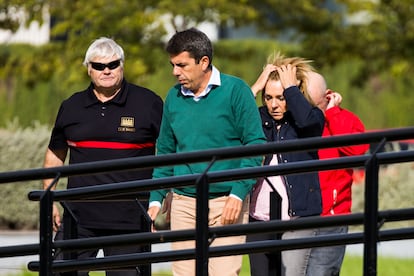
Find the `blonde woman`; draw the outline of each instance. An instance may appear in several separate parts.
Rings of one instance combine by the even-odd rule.
[[[306,73],[313,71],[310,61],[299,57],[287,58],[277,53],[270,57],[268,63],[256,82],[251,88],[255,97],[261,90],[263,106],[259,108],[262,121],[262,127],[268,142],[281,142],[287,140],[321,136],[324,124],[324,116],[322,111],[314,105],[307,91],[307,82]],[[270,220],[270,193],[274,188],[282,198],[282,220],[288,220],[303,217],[320,215],[322,209],[321,196],[318,176],[317,172],[299,174],[274,176],[268,177],[269,183],[262,179],[257,182],[252,192],[250,211],[250,222]],[[310,249],[302,249],[282,251],[283,275],[292,276],[305,275]],[[279,153],[266,156],[264,165],[275,165],[283,163],[318,159],[317,151],[307,151],[305,152],[297,152]],[[270,255],[265,253],[249,254],[252,276],[261,275],[259,276],[269,275],[270,271],[269,266],[275,261],[270,259]],[[312,228],[303,230],[283,232],[282,239],[298,238],[313,236],[315,232]],[[261,234],[248,235],[247,241],[255,241],[272,239],[274,235],[265,233]]]

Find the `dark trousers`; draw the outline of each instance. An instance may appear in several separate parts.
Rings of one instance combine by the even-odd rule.
[[[249,254],[250,270],[252,276],[270,276],[274,273],[272,271],[278,268],[272,266],[276,265],[274,257],[274,253],[266,252],[262,253],[255,253]],[[273,233],[258,233],[256,234],[248,234],[246,237],[246,242],[250,242],[270,240],[274,240],[277,236]],[[249,221],[250,223],[259,221],[249,216]]]
[[[250,269],[251,275],[252,276],[270,276],[270,272],[269,265],[270,267],[270,262],[275,262],[272,258],[272,254],[270,253],[262,252],[264,253],[255,253],[249,254]],[[260,233],[256,234],[251,234],[247,235],[246,240],[248,242],[260,241],[269,240],[273,240],[275,235],[271,233]]]
[[[78,234],[77,237],[80,238],[87,238],[107,236],[113,235],[128,234],[137,233],[137,231],[127,230],[98,229],[83,228],[78,226],[77,229]],[[133,246],[112,247],[102,248],[104,256],[109,256],[125,254],[138,253],[145,251],[143,246],[135,245]],[[144,272],[146,266],[137,266],[130,268],[106,271],[106,276],[135,276],[146,275]],[[78,260],[85,259],[94,258],[97,256],[99,249],[94,250],[84,250],[76,252],[76,257]],[[63,223],[55,236],[55,240],[63,240]],[[57,251],[55,254],[55,260],[64,260],[64,253]],[[76,275],[81,276],[87,276],[89,275],[88,271],[78,271]],[[64,276],[66,273],[54,274]]]

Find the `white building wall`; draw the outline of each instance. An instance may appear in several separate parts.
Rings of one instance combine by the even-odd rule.
[[[41,45],[49,42],[50,34],[50,17],[46,11],[44,14],[44,20],[42,25],[35,21],[31,23],[28,27],[25,27],[23,23],[14,34],[9,30],[0,29],[0,44],[19,43],[26,43],[36,45]],[[24,13],[17,12],[16,16],[20,18],[22,22],[24,21]]]
[[[44,23],[41,25],[35,21],[31,23],[29,27],[24,27],[23,23],[14,34],[9,30],[0,29],[0,44],[17,43],[28,43],[34,45],[40,45],[50,42],[50,18],[49,14],[45,11],[44,19]],[[217,25],[214,23],[208,22],[204,22],[197,25],[197,28],[206,33],[207,36],[214,42],[218,40],[219,38]],[[166,15],[165,17],[162,17],[160,21],[164,26],[167,30],[168,35],[162,39],[166,41],[176,32],[168,22],[170,15]],[[24,13],[17,12],[16,16],[21,18],[22,22],[24,19]]]

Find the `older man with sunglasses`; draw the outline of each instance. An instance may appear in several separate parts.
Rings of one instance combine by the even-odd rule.
[[[159,134],[163,105],[162,99],[149,89],[129,83],[124,78],[124,51],[116,42],[108,38],[101,38],[94,41],[89,47],[85,55],[84,64],[91,79],[91,83],[86,90],[73,94],[61,104],[51,136],[50,142],[45,156],[44,167],[63,166],[68,152],[70,152],[69,164],[143,156],[155,154],[155,142]],[[71,216],[76,220],[77,238],[84,238],[133,233],[148,231],[149,221],[147,221],[148,193],[138,194],[136,199],[122,201],[68,202],[64,205],[63,221]],[[152,169],[123,172],[111,172],[93,175],[73,176],[68,178],[67,189],[152,178]],[[109,247],[103,248],[104,255],[115,255],[142,252],[146,249],[137,245],[128,247]],[[114,271],[107,271],[106,275],[147,275],[150,267],[146,266]],[[53,225],[57,240],[63,238],[63,226],[58,207],[53,205]],[[99,250],[85,250],[77,253],[77,259],[95,258]],[[51,179],[45,179],[44,188],[56,189]],[[55,259],[62,259],[62,252],[55,252]],[[78,272],[78,275],[88,275],[88,272]]]

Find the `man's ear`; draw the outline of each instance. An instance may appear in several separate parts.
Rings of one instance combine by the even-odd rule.
[[[208,69],[210,62],[209,58],[207,57],[209,56],[203,56],[200,60],[200,62],[202,66],[203,71],[206,71]]]

